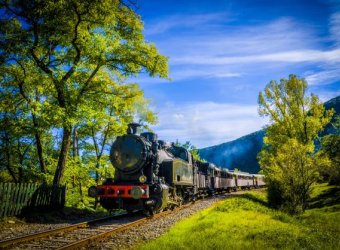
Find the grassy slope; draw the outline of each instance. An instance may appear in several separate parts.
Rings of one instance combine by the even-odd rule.
[[[265,192],[254,191],[219,202],[214,206],[201,212],[190,218],[184,220],[177,224],[167,233],[161,237],[144,245],[141,245],[137,248],[144,249],[248,249],[273,249],[277,248],[290,249],[340,249],[340,205],[339,201],[340,195],[340,189],[323,185],[318,185],[314,192],[314,197],[311,202],[312,208],[308,209],[302,216],[293,217],[266,207]]]

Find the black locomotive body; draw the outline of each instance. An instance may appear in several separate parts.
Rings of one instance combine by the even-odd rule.
[[[100,203],[103,207],[110,210],[121,208],[130,211],[137,210],[152,211],[158,211],[168,207],[180,205],[184,200],[189,199],[194,196],[194,168],[191,154],[186,149],[179,147],[157,140],[157,135],[153,133],[148,132],[137,135],[136,132],[137,124],[131,124],[126,135],[118,137],[111,147],[110,155],[110,159],[113,165],[116,169],[114,180],[106,180],[102,185],[89,188],[89,195],[99,197]]]
[[[111,163],[116,169],[114,180],[108,179],[101,185],[89,188],[89,195],[92,197],[98,197],[101,205],[108,210],[117,209],[124,209],[128,211],[139,210],[153,212],[181,205],[181,204],[195,199],[201,196],[211,195],[216,192],[231,191],[240,188],[258,187],[264,185],[263,175],[253,175],[246,173],[234,173],[217,167],[211,163],[195,161],[190,153],[187,149],[159,140],[156,134],[148,132],[139,135],[136,133],[138,124],[130,124],[126,135],[118,137],[111,147],[110,156]]]

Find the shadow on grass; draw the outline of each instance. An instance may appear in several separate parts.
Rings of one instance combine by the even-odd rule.
[[[314,198],[310,199],[308,208],[320,208],[328,206],[332,206],[338,204],[340,204],[340,187],[333,187],[324,191],[319,195]]]
[[[243,194],[239,194],[235,196],[238,197],[245,198],[249,200],[260,204],[266,207],[269,207],[267,202],[254,195],[250,193],[247,193]]]

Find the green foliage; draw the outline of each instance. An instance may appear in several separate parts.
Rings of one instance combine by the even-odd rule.
[[[193,216],[181,221],[171,228],[169,232],[157,239],[147,243],[139,245],[137,249],[237,249],[339,249],[340,245],[338,239],[340,231],[339,218],[340,220],[340,206],[336,205],[331,207],[327,207],[307,210],[305,214],[300,216],[292,216],[282,212],[268,208],[266,202],[266,193],[251,192],[246,194],[233,197],[217,203],[213,206],[200,212]]]
[[[84,199],[84,191],[91,183],[89,175],[95,175],[97,182],[106,175],[112,175],[112,170],[108,170],[108,146],[116,136],[125,133],[127,124],[135,119],[151,124],[156,122],[156,117],[149,108],[143,92],[137,84],[126,83],[130,75],[135,77],[141,72],[147,73],[151,76],[167,77],[168,72],[167,57],[159,54],[154,44],[145,41],[143,34],[143,24],[140,16],[127,4],[119,0],[89,1],[41,1],[37,0],[21,1],[0,0],[0,7],[2,15],[0,27],[0,87],[1,91],[0,102],[0,162],[1,178],[5,180],[11,179],[16,182],[31,181],[54,183],[67,183],[69,190],[70,204],[88,204]]]
[[[314,154],[314,141],[322,130],[330,121],[333,114],[333,110],[326,111],[316,95],[306,96],[307,87],[307,83],[304,79],[300,79],[293,75],[289,75],[289,79],[281,79],[280,84],[273,80],[267,85],[264,91],[259,94],[259,112],[261,116],[267,116],[270,120],[270,124],[265,128],[264,146],[263,150],[258,155],[260,166],[267,178],[269,185],[269,193],[270,197],[269,201],[273,207],[281,207],[290,213],[300,213],[306,208],[307,200],[310,194],[311,186],[317,179],[317,167],[325,162]]]
[[[92,199],[88,198],[87,193],[88,186],[95,185],[94,179],[90,176],[91,170],[91,165],[87,164],[82,164],[79,160],[77,156],[73,159],[69,159],[68,163],[68,167],[65,172],[65,177],[64,177],[67,189],[67,200],[66,198],[67,204],[65,205],[77,208],[81,208],[90,207]]]
[[[321,174],[328,180],[330,184],[335,185],[340,185],[340,128],[340,115],[337,115],[335,123],[333,125],[335,129],[335,133],[324,136],[321,140],[321,148],[318,154],[319,157],[324,159],[325,162],[320,169]]]

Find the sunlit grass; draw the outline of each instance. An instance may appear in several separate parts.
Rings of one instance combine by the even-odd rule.
[[[270,209],[266,205],[265,193],[257,192],[252,192],[241,195],[219,202],[211,208],[204,210],[192,217],[184,220],[178,223],[167,233],[161,237],[144,245],[141,245],[137,248],[144,249],[255,249],[340,249],[339,237],[340,235],[340,208],[339,204],[317,208],[307,210],[303,215],[293,217],[281,212]],[[330,188],[326,186],[315,195],[320,196]]]

